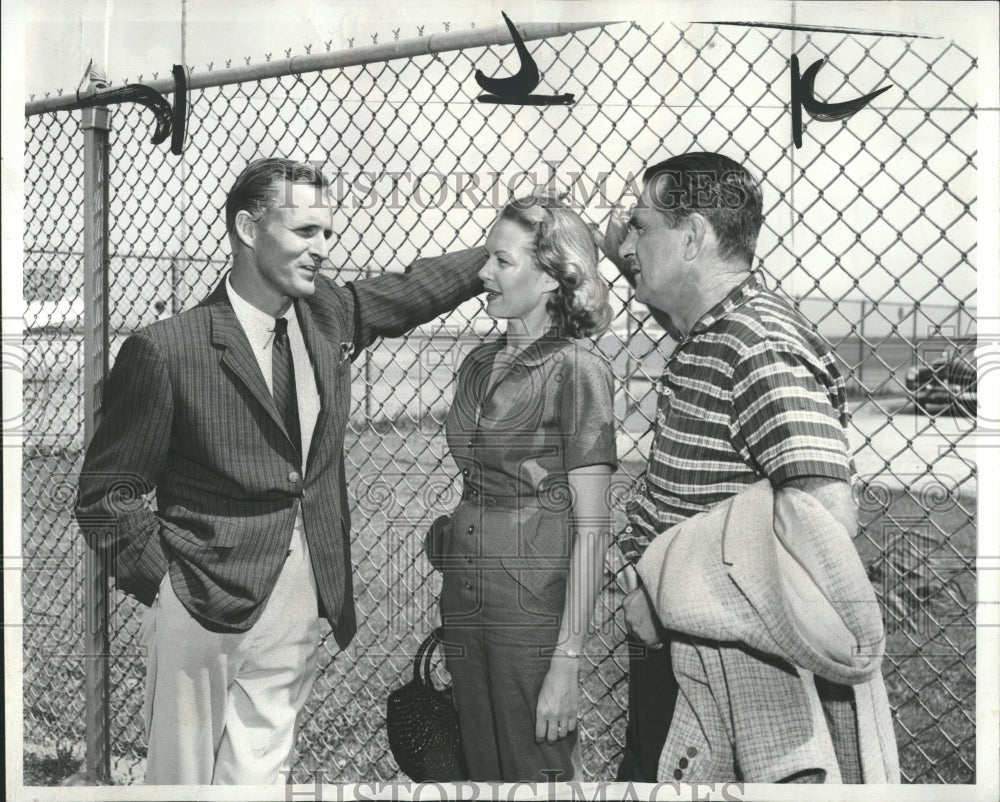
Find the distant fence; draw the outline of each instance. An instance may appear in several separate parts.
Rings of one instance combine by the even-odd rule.
[[[975,315],[976,59],[951,41],[699,24],[650,28],[624,23],[530,41],[546,80],[539,92],[577,91],[575,106],[511,107],[476,103],[472,71],[498,72],[511,51],[505,28],[470,46],[440,33],[403,58],[390,46],[335,53],[335,67],[254,65],[246,72],[192,73],[189,146],[181,159],[148,142],[149,112],[123,105],[110,113],[60,111],[60,99],[34,101],[26,110],[26,294],[41,303],[83,299],[83,339],[42,332],[25,335],[25,362],[39,370],[26,384],[23,530],[25,738],[29,743],[87,739],[89,768],[102,780],[141,781],[145,751],[140,712],[143,667],[135,604],[107,587],[107,579],[88,556],[71,513],[81,445],[100,412],[100,384],[122,333],[142,323],[158,297],[176,311],[204,298],[223,273],[228,258],[221,212],[225,190],[249,158],[273,153],[322,160],[352,188],[338,210],[332,264],[350,279],[406,264],[416,256],[479,244],[497,211],[488,189],[500,182],[504,201],[521,171],[601,180],[614,201],[645,162],[690,149],[723,151],[763,178],[766,222],[758,247],[759,267],[784,293],[803,292],[802,310],[834,346],[863,407],[899,390],[900,375],[873,363],[919,365],[925,319],[950,342],[967,333]],[[435,411],[447,406],[458,346],[481,336],[479,302],[463,305],[442,325],[360,359],[346,456],[351,487],[360,630],[353,646],[342,655],[324,635],[321,672],[301,734],[295,779],[308,782],[316,770],[332,780],[389,779],[399,775],[387,749],[382,711],[388,691],[406,679],[415,645],[435,622],[439,581],[420,551],[422,531],[441,510],[426,501],[426,488],[455,480]],[[887,452],[884,469],[865,477],[859,545],[892,633],[885,667],[906,781],[972,782],[975,762],[975,534],[974,467],[948,502],[907,489]],[[622,280],[605,264],[617,322],[602,344],[619,372],[620,457],[624,476],[641,472],[653,418],[654,380],[665,348]],[[608,575],[583,671],[586,778],[610,779],[622,752],[625,701],[625,662],[619,588]],[[821,82],[829,98],[853,97],[890,82],[892,90],[850,120],[828,124],[807,118],[803,148],[792,146],[789,59],[795,53],[805,62],[826,57]],[[603,226],[609,210],[599,191],[580,202],[581,212]],[[369,487],[396,478],[393,498],[372,505]],[[481,176],[479,196],[455,190],[456,176]],[[38,307],[37,328],[58,328],[55,308]],[[410,175],[409,191],[392,200],[392,174]],[[357,181],[365,171],[377,180],[369,193]],[[416,192],[416,178],[445,178]],[[399,410],[414,407],[428,411],[416,421]],[[970,433],[946,434],[953,447]],[[911,626],[914,608],[930,616]]]

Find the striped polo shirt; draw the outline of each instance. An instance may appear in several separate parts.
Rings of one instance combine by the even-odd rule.
[[[854,471],[846,437],[847,413],[844,383],[831,351],[792,306],[762,284],[756,273],[752,273],[700,319],[670,355],[660,381],[656,424],[647,467],[626,507],[629,525],[618,541],[627,558],[635,562],[651,539],[680,521],[705,510],[766,476],[776,488],[796,478],[819,477],[851,481]]]

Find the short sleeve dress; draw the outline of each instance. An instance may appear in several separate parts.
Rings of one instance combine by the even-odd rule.
[[[589,342],[558,337],[551,332],[522,351],[490,382],[495,360],[505,345],[505,338],[482,345],[470,353],[459,368],[454,401],[446,422],[447,443],[463,478],[463,496],[445,533],[441,606],[448,668],[451,675],[470,779],[478,781],[569,780],[580,774],[577,732],[552,744],[534,742],[536,702],[556,643],[564,604],[572,544],[572,498],[566,474],[573,469],[602,464],[617,468],[612,370]]]

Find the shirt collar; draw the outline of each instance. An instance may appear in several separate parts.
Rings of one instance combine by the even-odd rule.
[[[553,326],[546,331],[542,337],[532,342],[517,354],[514,361],[527,365],[536,366],[542,363],[568,341],[567,337],[559,335],[557,328]],[[507,341],[507,336],[505,332],[496,342],[496,353],[503,349]]]
[[[763,285],[758,272],[751,272],[747,277],[737,285],[720,301],[708,310],[692,327],[687,337],[692,336],[708,329],[717,321],[745,303],[752,297],[761,291]]]
[[[227,276],[225,284],[228,297],[237,318],[248,338],[252,347],[263,349],[269,344],[275,327],[275,318],[259,309],[242,297],[231,285],[231,274]],[[281,317],[288,319],[289,325],[293,325],[295,308],[293,303]]]

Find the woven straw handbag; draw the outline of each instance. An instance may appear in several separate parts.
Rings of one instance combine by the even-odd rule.
[[[461,747],[457,713],[452,698],[450,685],[440,691],[434,687],[431,677],[431,660],[434,648],[443,641],[443,630],[439,626],[422,643],[414,660],[412,680],[388,696],[386,718],[388,739],[391,751],[400,769],[414,782],[468,780]]]

